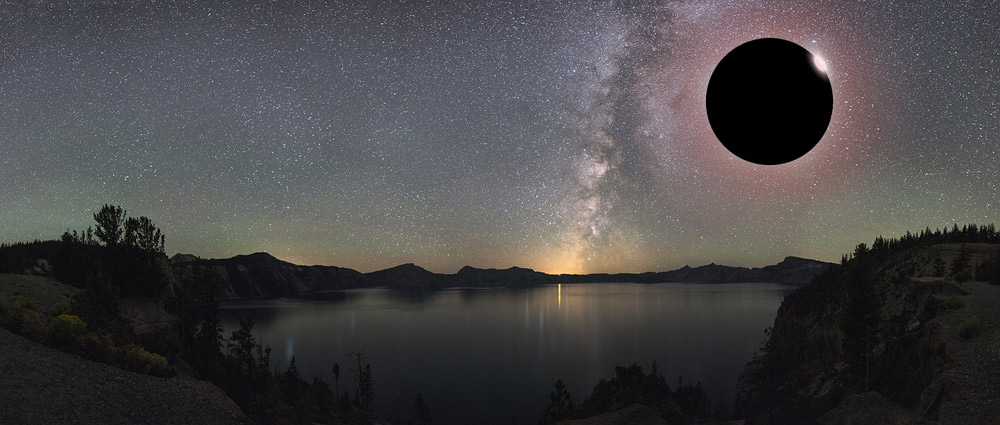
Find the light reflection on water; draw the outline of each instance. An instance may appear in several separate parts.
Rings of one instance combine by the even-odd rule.
[[[469,289],[415,292],[371,288],[329,293],[319,300],[281,299],[224,302],[220,315],[227,334],[238,326],[238,318],[250,316],[258,323],[254,333],[273,349],[272,367],[286,368],[292,355],[305,379],[320,375],[333,387],[332,364],[341,363],[340,391],[356,391],[347,354],[365,348],[375,377],[375,411],[388,419],[413,420],[411,407],[416,393],[422,393],[437,424],[480,423],[535,423],[556,378],[563,379],[576,402],[580,402],[600,379],[612,376],[615,366],[639,362],[646,370],[654,359],[672,386],[680,374],[687,380],[701,381],[715,404],[720,398],[729,406],[736,392],[736,378],[761,341],[764,328],[771,325],[781,300],[791,288],[774,284],[643,284],[619,283],[550,285],[524,289]]]

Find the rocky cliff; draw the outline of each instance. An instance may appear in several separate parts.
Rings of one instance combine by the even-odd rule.
[[[206,268],[212,271],[218,278],[222,287],[222,298],[243,298],[287,296],[341,289],[358,288],[372,285],[371,280],[360,272],[351,269],[332,266],[301,266],[280,260],[266,253],[256,253],[224,259],[201,260],[189,261],[189,257],[177,255],[170,259],[174,273],[181,281],[192,276],[200,268]]]
[[[996,375],[1000,362],[996,355],[999,318],[995,308],[1000,302],[1000,287],[975,280],[986,263],[1000,257],[997,244],[932,244],[914,240],[913,246],[899,247],[883,244],[879,250],[859,249],[854,257],[786,297],[760,351],[741,376],[742,393],[736,412],[747,419],[747,424],[913,424],[920,423],[961,424],[992,424],[1000,415],[1000,378]]]
[[[378,286],[395,288],[428,289],[455,287],[517,287],[561,283],[633,282],[641,283],[684,282],[728,283],[737,282],[773,282],[792,285],[802,285],[833,264],[789,256],[778,264],[760,268],[733,267],[713,264],[692,268],[686,266],[678,270],[663,272],[573,275],[551,275],[525,268],[515,267],[504,269],[484,269],[466,266],[454,274],[433,273],[412,263],[364,274],[351,269],[331,266],[301,266],[280,260],[265,252],[222,259],[205,260],[188,254],[178,254],[170,259],[175,275],[182,281],[201,269],[209,269],[222,283],[222,298],[269,297],[303,295],[331,290]]]

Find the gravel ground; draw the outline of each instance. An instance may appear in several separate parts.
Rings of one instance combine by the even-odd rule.
[[[4,329],[0,329],[0,408],[0,424],[246,424],[251,423],[236,405],[220,390],[212,384],[185,377],[159,378],[126,371],[107,365],[93,362],[39,344],[14,334]]]
[[[955,385],[953,393],[957,399],[944,403],[940,410],[939,423],[943,425],[1000,425],[1000,286],[991,285],[981,282],[970,282],[962,285],[970,294],[960,297],[965,305],[936,319],[943,327],[943,333],[947,339],[948,348],[954,367],[944,371],[943,375],[952,379]],[[980,324],[980,333],[965,341],[958,336],[960,324],[972,317],[977,317]]]

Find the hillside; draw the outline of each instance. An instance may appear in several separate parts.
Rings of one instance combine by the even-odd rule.
[[[246,424],[251,423],[238,407],[220,390],[210,383],[185,377],[160,378],[122,370],[105,364],[88,361],[77,356],[46,347],[0,328],[0,372],[4,377],[0,382],[0,422],[13,424],[100,423],[183,424],[193,423],[210,424]]]
[[[880,240],[870,251],[863,243],[849,260],[786,297],[760,351],[741,377],[743,391],[736,410],[749,424],[881,424],[885,423],[992,424],[1000,415],[1000,355],[1000,310],[1000,287],[976,280],[993,273],[1000,255],[1000,245],[983,243],[936,243],[932,237],[908,237],[902,242]],[[993,240],[989,238],[967,237],[971,240]]]
[[[72,423],[119,423],[174,424],[195,423],[244,424],[250,422],[236,404],[213,384],[186,377],[160,378],[128,371],[112,366],[87,360],[76,355],[50,348],[0,328],[0,376],[0,423],[37,424]],[[22,297],[35,309],[44,314],[52,314],[68,305],[79,290],[48,277],[0,274],[0,297]]]
[[[57,281],[49,277],[41,276],[6,274],[0,274],[0,297],[8,297],[20,295],[28,299],[36,310],[42,313],[52,314],[71,304],[74,296],[81,292],[81,290]]]

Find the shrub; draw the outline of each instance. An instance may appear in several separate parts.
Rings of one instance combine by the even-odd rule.
[[[78,345],[84,356],[92,360],[110,364],[126,370],[163,377],[169,377],[173,375],[173,370],[168,364],[166,358],[158,354],[148,352],[141,346],[134,344],[121,345],[115,342],[113,337],[103,332],[87,332],[78,338]]]
[[[16,294],[6,298],[0,298],[0,326],[4,326],[13,332],[34,340],[43,340],[47,334],[48,328],[47,323],[39,313],[31,309],[31,304],[22,296]]]
[[[14,316],[16,309],[9,299],[5,297],[0,297],[0,325],[5,327],[9,327],[9,324],[12,320],[12,316]]]
[[[37,341],[44,341],[48,332],[48,326],[47,322],[41,314],[33,310],[27,309],[23,311],[22,321],[19,332],[22,335],[30,339]]]
[[[967,268],[954,275],[955,280],[959,282],[967,282],[972,280],[972,274],[971,269]]]
[[[949,297],[944,300],[943,306],[945,310],[951,310],[960,308],[964,306],[964,302],[957,296],[954,295]]]
[[[15,292],[8,299],[9,304],[14,308],[27,309],[32,309],[32,306],[30,302],[27,298],[20,294]]]
[[[1000,285],[1000,250],[997,254],[981,263],[977,267],[977,272],[976,274],[977,280],[986,281],[996,285]]]
[[[131,343],[128,347],[120,348],[117,356],[121,365],[127,369],[146,374],[161,376],[169,376],[171,371],[166,359],[164,356],[146,351],[143,347]]]
[[[71,344],[75,342],[79,336],[85,332],[87,327],[86,323],[77,316],[67,314],[63,314],[51,319],[49,327],[49,337],[52,342],[60,345]]]
[[[56,305],[52,311],[53,314],[57,316],[65,314],[72,314],[72,302],[64,302]]]
[[[972,338],[979,334],[981,330],[981,326],[978,317],[974,316],[960,323],[958,331],[959,335],[963,340],[967,340]]]

